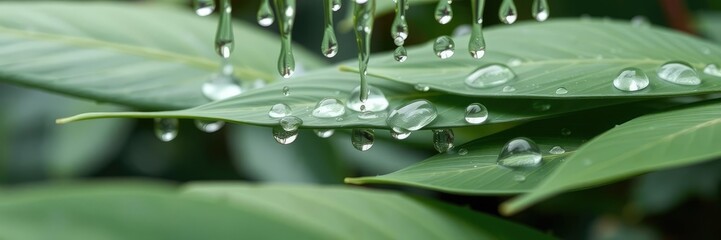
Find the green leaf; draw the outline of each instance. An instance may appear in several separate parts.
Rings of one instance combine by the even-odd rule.
[[[544,155],[543,163],[540,167],[512,169],[500,166],[496,163],[499,152],[505,143],[511,139],[505,134],[500,136],[484,138],[456,147],[451,152],[439,154],[421,162],[389,174],[377,176],[354,178],[346,178],[345,182],[353,184],[393,184],[415,186],[445,192],[464,194],[485,194],[492,195],[522,193],[530,191],[556,169],[572,151],[580,145],[581,140],[556,137],[536,137],[532,138],[538,145]],[[554,155],[547,152],[555,146],[561,146],[567,153]],[[466,150],[467,154],[459,154],[460,149]]]
[[[40,3],[0,3],[0,47],[3,57],[0,61],[0,81],[9,82],[86,98],[152,109],[177,109],[197,106],[209,102],[201,93],[201,86],[207,78],[219,70],[219,57],[214,53],[213,40],[216,22],[214,17],[206,18],[195,16],[192,10],[165,5],[93,2],[89,3]],[[277,37],[240,22],[235,22],[235,31],[238,38],[232,61],[235,67],[237,77],[248,82],[258,79],[271,80],[278,76],[276,66],[280,43]],[[320,66],[321,61],[300,48],[296,48],[297,61],[307,70]]]
[[[432,89],[461,95],[485,97],[528,98],[644,98],[666,96],[688,95],[721,91],[721,78],[704,74],[701,70],[708,64],[720,62],[721,47],[688,35],[654,27],[636,27],[626,22],[618,22],[607,20],[553,20],[543,23],[527,22],[491,29],[485,32],[487,47],[486,56],[479,60],[469,56],[467,49],[468,37],[456,37],[456,55],[449,59],[441,60],[434,55],[430,43],[408,51],[408,60],[403,63],[395,63],[391,54],[375,55],[368,70],[369,75],[410,84],[424,84]],[[516,78],[503,85],[486,89],[471,88],[464,83],[466,77],[476,69],[490,64],[506,64],[516,73]],[[668,61],[685,61],[698,71],[703,83],[697,86],[681,86],[659,79],[655,70]],[[644,71],[651,81],[648,88],[638,92],[630,93],[615,89],[611,84],[623,68],[635,67]],[[501,91],[506,85],[517,89],[511,92]],[[556,94],[556,90],[562,87],[567,90],[567,94]],[[515,59],[520,60],[517,66],[510,63]]]
[[[721,24],[721,12],[701,12],[697,14],[698,16],[699,29],[705,36],[711,40],[715,41],[717,44],[721,42],[721,29],[718,28],[718,25]]]
[[[510,239],[546,239],[550,237],[527,228],[482,214],[431,200],[409,197],[398,193],[355,189],[344,187],[328,187],[268,185],[246,185],[234,183],[209,183],[204,184],[192,184],[186,188],[186,195],[226,203],[234,208],[250,211],[257,215],[282,219],[286,222],[276,226],[276,230],[266,232],[260,235],[255,231],[248,232],[246,236],[253,238],[262,237],[268,239],[296,239],[301,238],[324,239]],[[299,235],[288,234],[281,230],[288,227],[303,229],[306,233]]]
[[[600,135],[582,146],[573,154],[552,174],[533,191],[504,203],[501,207],[502,212],[509,214],[517,212],[539,201],[568,190],[599,185],[645,172],[693,164],[721,157],[721,149],[717,146],[721,138],[721,104],[715,102],[700,106],[643,116],[622,124]]]

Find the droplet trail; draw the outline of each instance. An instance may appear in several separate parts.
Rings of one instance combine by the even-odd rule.
[[[354,13],[353,17],[355,30],[356,39],[358,50],[359,73],[360,77],[360,88],[359,101],[364,102],[368,99],[369,93],[369,88],[366,77],[367,73],[367,67],[370,56],[370,44],[375,12],[375,1],[366,1],[368,0],[361,1],[355,0]]]

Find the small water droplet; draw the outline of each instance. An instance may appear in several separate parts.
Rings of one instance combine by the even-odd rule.
[[[714,64],[709,64],[705,66],[703,71],[705,74],[717,77],[721,77],[721,70],[718,65]]]
[[[532,14],[535,19],[540,22],[542,22],[548,19],[550,11],[549,10],[548,4],[546,0],[534,0],[532,4]]]
[[[516,89],[514,87],[510,86],[505,86],[502,88],[502,92],[508,93],[516,91]]]
[[[257,13],[257,23],[261,26],[266,27],[271,26],[274,21],[274,15],[270,5],[269,0],[262,0],[259,9]]]
[[[209,133],[215,132],[219,130],[225,125],[225,121],[215,121],[199,120],[195,120],[194,122],[196,127],[200,130],[204,132]]]
[[[701,84],[701,80],[698,76],[697,72],[691,67],[688,64],[679,62],[669,62],[662,65],[657,71],[657,76],[662,79],[669,82],[676,84],[683,85],[697,85]]]
[[[281,91],[284,96],[289,96],[290,94],[290,88],[288,86],[284,86],[282,89],[282,91]]]
[[[354,148],[361,151],[366,151],[370,149],[373,145],[375,136],[374,135],[374,130],[372,129],[353,129],[351,135],[351,141]]]
[[[327,138],[331,137],[334,133],[335,130],[333,129],[316,129],[314,130],[313,130],[316,135],[321,138]]]
[[[337,11],[341,9],[341,0],[331,0],[331,7],[332,11],[336,12]]]
[[[268,114],[270,118],[281,118],[285,117],[290,116],[292,112],[291,108],[287,105],[283,103],[279,103],[272,106]]]
[[[453,39],[448,36],[439,36],[435,41],[433,47],[434,52],[439,58],[444,59],[450,58],[454,53],[455,45]]]
[[[558,146],[556,146],[552,147],[549,151],[550,154],[559,155],[557,154],[562,154],[566,152],[562,147]]]
[[[272,133],[273,137],[278,143],[283,144],[285,145],[290,144],[296,140],[299,131],[297,129],[290,131],[285,130],[282,126],[276,126],[272,128]]]
[[[418,83],[420,84],[415,84],[414,86],[415,90],[423,92],[426,92],[430,90],[430,87],[428,85],[422,84]]]
[[[450,22],[452,20],[453,14],[451,6],[452,0],[440,0],[436,7],[435,11],[435,15],[434,15],[437,22],[441,24],[446,24]]]
[[[516,67],[521,65],[522,64],[522,60],[517,58],[512,58],[510,59],[509,59],[507,63],[509,67]]]
[[[318,102],[312,112],[311,115],[318,118],[335,118],[341,116],[345,114],[345,107],[341,101],[337,99],[331,98],[325,98]]]
[[[390,133],[392,138],[396,139],[397,140],[403,140],[409,137],[410,136],[412,132],[408,131],[404,132],[397,132],[393,130],[391,130]]]
[[[567,89],[563,87],[560,87],[554,92],[559,95],[563,95],[568,93],[568,90]]]
[[[638,15],[639,16],[634,16],[631,20],[631,25],[635,27],[648,27],[651,25],[648,19],[644,16]]]
[[[415,131],[420,129],[431,123],[437,116],[437,112],[435,106],[429,101],[421,99],[400,106],[392,111],[389,115],[386,120],[387,125],[397,132],[402,132]]]
[[[513,176],[513,180],[517,182],[524,182],[526,179],[527,178],[523,175],[517,174]]]
[[[551,104],[541,101],[534,101],[531,106],[533,110],[541,112],[543,112],[547,111],[551,109]]]
[[[489,114],[487,108],[483,105],[479,103],[473,103],[469,105],[468,105],[465,112],[465,121],[470,124],[481,124],[485,122],[488,118]]]
[[[573,133],[572,132],[570,129],[566,128],[562,128],[561,130],[561,134],[564,136],[569,136]]]
[[[468,154],[468,150],[465,148],[461,148],[457,151],[458,155],[463,156]]]
[[[174,140],[178,134],[178,127],[179,123],[178,119],[170,118],[154,118],[154,132],[157,138],[164,142],[168,142]]]
[[[399,46],[395,49],[394,54],[394,59],[399,62],[403,62],[407,60],[407,52],[404,46]]]
[[[505,84],[516,77],[515,73],[512,70],[505,66],[500,64],[492,64],[483,66],[476,69],[466,77],[465,82],[466,85],[473,88],[489,88]]]
[[[279,125],[286,131],[294,131],[298,129],[302,124],[303,122],[300,118],[293,116],[286,116],[288,117],[284,117],[279,120]]]
[[[504,145],[498,157],[497,162],[501,166],[513,168],[524,167],[532,167],[540,165],[542,160],[542,155],[537,145],[531,139],[521,137],[513,139]]]
[[[454,134],[452,130],[453,129],[442,129],[440,130],[433,130],[433,143],[434,147],[437,151],[441,153],[449,151],[454,145]]]
[[[502,22],[506,24],[512,24],[516,21],[517,17],[517,12],[516,7],[513,1],[514,0],[503,0],[500,7],[499,12],[499,17],[501,21]]]
[[[361,94],[360,86],[359,86],[352,90],[346,103],[346,107],[354,111],[359,112],[364,112],[361,110],[361,106],[365,106],[365,111],[376,112],[384,111],[388,107],[389,103],[385,96],[381,90],[373,86],[369,86],[368,97],[365,102],[360,101],[360,92]]]
[[[234,48],[234,40],[232,23],[231,18],[231,13],[232,9],[229,0],[221,0],[221,12],[216,33],[215,40],[215,47],[217,54],[223,58],[229,58]]]
[[[641,70],[637,68],[626,68],[621,71],[617,77],[613,80],[613,84],[615,88],[623,91],[627,91],[632,92],[641,90],[646,88],[649,84],[649,79],[647,75]]]
[[[215,9],[215,4],[214,0],[195,0],[194,3],[194,7],[195,11],[198,16],[207,16],[211,14]]]
[[[465,36],[471,34],[472,30],[472,29],[471,25],[467,24],[463,24],[458,26],[453,30],[452,36],[455,37]]]
[[[355,0],[356,3],[360,4],[364,4],[368,2],[368,0]]]

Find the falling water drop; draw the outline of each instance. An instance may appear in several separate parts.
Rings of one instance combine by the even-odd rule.
[[[285,145],[290,144],[295,141],[298,135],[298,130],[286,131],[283,127],[279,126],[276,126],[272,128],[272,133],[273,137],[278,143],[283,144]]]
[[[290,116],[292,112],[291,108],[287,105],[283,103],[279,103],[272,106],[268,113],[268,116],[272,118],[281,118],[285,117]]]
[[[313,130],[316,135],[321,138],[327,138],[331,137],[334,133],[334,129],[315,129],[317,130]]]
[[[445,24],[449,23],[452,19],[453,15],[452,8],[451,9],[452,0],[439,0],[439,2],[435,10],[435,18],[437,22],[441,24]]]
[[[562,147],[558,146],[556,146],[552,147],[549,151],[550,154],[559,155],[557,154],[562,154],[566,152]]]
[[[478,59],[482,58],[485,54],[485,50],[486,46],[485,41],[482,30],[483,12],[485,0],[472,0],[471,3],[472,13],[473,19],[471,29],[471,34],[468,45],[468,50],[472,57]]]
[[[454,42],[451,37],[447,36],[439,36],[435,41],[433,45],[433,48],[434,52],[439,58],[444,59],[450,58],[454,53],[455,46]]]
[[[386,120],[387,125],[392,128],[393,131],[401,133],[419,130],[432,122],[437,116],[437,111],[431,102],[421,99],[400,106],[392,111],[389,115]]]
[[[312,112],[311,115],[317,118],[335,118],[341,116],[345,114],[345,107],[341,101],[337,99],[331,98],[325,98],[318,102]]]
[[[290,94],[290,88],[288,86],[284,86],[281,90],[282,95],[285,96],[289,96]]]
[[[392,138],[396,139],[397,140],[403,140],[409,137],[410,136],[412,132],[408,131],[404,132],[397,132],[393,130],[391,130],[390,133]]]
[[[662,79],[669,82],[676,84],[683,85],[697,85],[701,84],[701,80],[698,75],[696,71],[692,67],[685,63],[679,62],[669,62],[662,65],[657,71],[657,76]]]
[[[502,22],[506,24],[512,24],[516,21],[517,17],[517,12],[516,7],[513,1],[514,0],[503,0],[499,9],[499,17]]]
[[[563,87],[560,87],[556,89],[555,93],[558,95],[564,95],[568,93],[568,90],[567,89]]]
[[[346,106],[350,109],[357,112],[377,112],[384,111],[388,107],[389,103],[385,96],[381,90],[373,86],[369,86],[368,91],[369,92],[367,98],[365,102],[360,101],[361,89],[361,85],[352,90],[346,103]],[[365,110],[361,110],[361,106],[365,106]]]
[[[548,5],[547,0],[534,0],[532,6],[532,14],[535,19],[540,22],[542,22],[548,19],[550,13]]]
[[[399,46],[395,49],[394,54],[394,59],[399,62],[404,62],[407,58],[407,52],[404,46]]]
[[[374,130],[372,129],[353,129],[351,135],[351,141],[354,148],[361,151],[366,151],[370,149],[373,145],[375,136],[374,135]]]
[[[482,66],[478,68],[466,77],[465,82],[466,85],[473,88],[488,88],[497,86],[505,84],[516,77],[515,73],[509,68],[504,65],[498,64],[489,64],[491,65]]]
[[[227,58],[223,58],[223,63],[221,69],[218,73],[211,76],[202,86],[202,90],[203,96],[210,100],[214,101],[221,100],[232,97],[238,95],[243,91],[242,89],[233,75],[233,67],[230,63]]]
[[[340,6],[338,0],[324,0],[324,20],[325,26],[324,33],[321,45],[321,50],[322,54],[328,58],[332,58],[337,54],[338,48],[338,44],[334,30],[333,23],[333,14],[334,8],[338,3],[338,9]]]
[[[367,73],[367,67],[370,56],[370,44],[375,11],[375,1],[369,1],[365,0],[361,1],[357,0],[354,9],[354,22],[355,32],[358,49],[359,74],[360,76],[360,89],[359,100],[364,103],[369,97],[369,88],[366,77]]]
[[[271,25],[274,21],[274,15],[270,5],[269,0],[261,0],[261,3],[259,9],[257,13],[257,22],[260,26],[267,27]]]
[[[393,22],[391,28],[391,36],[394,41],[395,45],[399,46],[403,45],[408,36],[408,25],[406,21],[405,15],[405,11],[408,7],[407,0],[395,0],[396,4],[395,9],[396,14]]]
[[[174,140],[178,134],[178,127],[179,123],[178,119],[170,118],[154,118],[154,132],[157,138],[164,142],[168,142]]]
[[[514,168],[523,167],[532,167],[540,165],[542,160],[542,155],[537,145],[531,139],[521,137],[513,139],[505,144],[500,153],[497,159],[497,163],[502,166]]]
[[[292,46],[292,32],[296,11],[296,0],[275,0],[274,3],[277,15],[278,15],[278,23],[281,40],[281,48],[280,55],[278,59],[278,73],[284,78],[290,78],[293,74],[295,70],[295,63]]]
[[[194,8],[197,15],[202,16],[207,16],[211,14],[215,9],[215,4],[214,0],[196,0],[192,3],[194,3]]]
[[[221,0],[221,11],[216,34],[215,39],[215,47],[217,54],[223,58],[229,58],[234,48],[234,40],[232,23],[231,18],[231,14],[232,8],[230,4],[230,0]]]
[[[641,90],[646,88],[649,84],[649,79],[647,75],[641,70],[637,68],[624,68],[619,74],[613,81],[614,88],[624,91],[633,92]]]
[[[479,103],[473,103],[468,105],[465,111],[465,116],[464,118],[467,123],[472,124],[481,124],[487,121],[489,114],[487,108],[483,105]]]
[[[225,125],[225,121],[215,121],[199,120],[195,120],[194,122],[196,127],[200,130],[204,132],[209,133],[215,132],[219,130]]]
[[[705,74],[717,77],[721,77],[721,70],[718,65],[714,64],[709,64],[704,67],[703,71]]]
[[[433,143],[434,147],[438,152],[443,153],[449,151],[454,145],[454,134],[452,130],[453,129],[442,129],[440,130],[433,130]]]

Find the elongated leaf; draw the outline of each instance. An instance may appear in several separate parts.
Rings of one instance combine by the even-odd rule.
[[[444,61],[435,56],[430,44],[409,50],[407,62],[396,63],[390,54],[373,56],[368,72],[372,75],[409,84],[424,84],[433,89],[462,95],[490,97],[581,98],[641,98],[695,94],[721,91],[721,78],[704,74],[701,70],[708,64],[720,62],[721,47],[684,34],[654,27],[635,27],[628,23],[603,20],[553,20],[539,24],[529,22],[494,28],[485,32],[487,47],[486,56],[479,60],[470,57],[467,50],[468,36],[455,38],[456,48],[455,55]],[[517,76],[506,84],[484,89],[468,87],[464,81],[475,69],[491,64],[506,64]],[[703,82],[697,86],[686,86],[674,84],[657,78],[656,71],[661,65],[670,61],[684,61],[696,69]],[[631,93],[615,89],[612,82],[624,68],[639,67],[650,79],[650,85],[642,91]],[[564,87],[566,94],[556,94],[557,89]],[[516,91],[503,91],[503,87],[512,87]]]
[[[603,184],[612,181],[650,171],[692,164],[716,158],[721,156],[721,149],[717,146],[721,138],[721,104],[714,102],[705,105],[640,117],[623,124],[601,135],[585,144],[566,160],[565,164],[561,166],[532,192],[505,203],[501,209],[506,214],[514,213],[539,201],[564,191]]]
[[[92,99],[146,108],[163,109],[175,109],[193,107],[209,102],[201,94],[201,86],[206,79],[219,70],[219,59],[213,49],[213,41],[216,24],[214,17],[202,18],[194,15],[192,10],[166,5],[157,5],[118,3],[31,3],[0,3],[0,52],[4,56],[0,62],[0,80]],[[272,80],[278,75],[276,69],[279,41],[268,34],[240,22],[235,22],[235,32],[238,37],[232,61],[235,66],[236,74],[242,81],[253,81],[257,79]],[[320,65],[318,60],[300,48],[296,48],[297,61],[306,69],[312,69]]]
[[[186,195],[227,203],[235,208],[255,212],[255,215],[284,219],[285,223],[278,226],[276,230],[259,234],[254,230],[244,236],[262,236],[275,239],[296,239],[301,238],[324,239],[466,239],[546,239],[550,237],[521,226],[488,216],[438,202],[410,197],[395,193],[354,189],[343,187],[325,187],[272,185],[258,186],[229,183],[216,183],[212,184],[194,184],[186,188]],[[300,235],[290,235],[281,230],[287,227],[302,229],[306,232]]]

